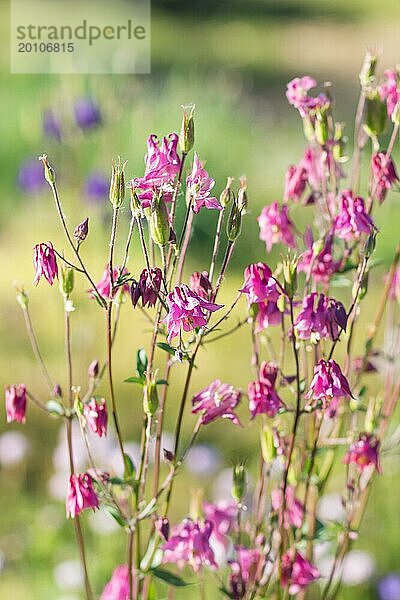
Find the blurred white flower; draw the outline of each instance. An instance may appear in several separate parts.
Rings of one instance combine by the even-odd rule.
[[[369,552],[357,550],[353,550],[348,553],[343,562],[342,575],[343,584],[350,586],[355,586],[370,580],[375,573],[376,567],[376,563],[374,558]]]
[[[53,573],[57,586],[61,589],[71,590],[79,588],[83,582],[83,576],[80,563],[78,560],[68,560],[60,563],[55,567]]]
[[[99,511],[91,512],[88,516],[88,522],[90,527],[94,533],[104,535],[109,535],[114,533],[120,529],[119,526],[113,517],[105,511],[101,510]]]
[[[220,466],[221,460],[217,450],[213,447],[203,444],[198,444],[191,448],[184,463],[187,470],[194,475],[202,476],[206,475],[210,477],[214,475]]]
[[[29,445],[25,434],[17,431],[8,431],[0,435],[0,463],[4,466],[12,466],[17,464],[23,460],[27,453]]]
[[[342,501],[340,494],[336,493],[329,493],[331,494],[326,494],[321,497],[318,503],[317,510],[317,515],[320,520],[325,521],[335,521],[340,522],[344,521],[346,515],[345,510],[343,506]]]

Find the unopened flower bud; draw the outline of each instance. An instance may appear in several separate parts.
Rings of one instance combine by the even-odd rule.
[[[164,447],[163,452],[164,460],[167,462],[172,463],[174,460],[174,453],[169,450],[165,448]]]
[[[82,242],[85,240],[88,234],[89,228],[89,219],[87,216],[87,218],[75,227],[73,234],[74,237],[77,241]]]
[[[374,79],[377,62],[377,56],[372,54],[368,51],[365,56],[363,64],[359,75],[360,83],[362,87],[366,87],[372,83]]]
[[[237,200],[238,208],[242,215],[246,212],[248,204],[247,187],[247,177],[243,176],[239,178],[240,184],[240,188],[238,192]]]
[[[143,405],[143,409],[146,414],[151,417],[155,414],[158,408],[159,404],[157,388],[155,381],[151,380],[144,386]]]
[[[68,296],[72,293],[74,285],[74,269],[67,267],[61,267],[60,286],[60,290],[64,295]]]
[[[237,204],[236,199],[234,199],[229,216],[227,224],[227,229],[226,229],[228,240],[233,243],[239,236],[241,232],[242,215]]]
[[[152,203],[151,212],[149,221],[151,237],[156,244],[160,246],[165,246],[169,240],[170,236],[170,225],[168,211],[162,196],[155,196]]]
[[[29,298],[27,293],[26,293],[24,289],[18,289],[17,287],[17,292],[16,299],[21,308],[24,310],[27,308],[29,302]]]
[[[181,129],[179,139],[180,146],[182,153],[187,154],[193,148],[194,144],[194,115],[195,105],[190,104],[186,106],[182,106],[183,110],[183,116]]]
[[[246,490],[246,472],[245,468],[243,464],[237,464],[233,469],[233,477],[232,496],[235,501],[239,503],[241,502],[245,494]]]
[[[44,175],[45,179],[50,185],[54,184],[56,178],[55,176],[55,172],[54,170],[48,161],[47,156],[48,155],[44,154],[38,159],[43,163],[44,169]]]
[[[369,274],[370,273],[366,272],[363,277],[357,296],[357,300],[360,301],[364,298],[367,293],[368,289]]]
[[[96,359],[94,359],[90,364],[88,368],[88,376],[90,379],[94,379],[98,376],[99,372],[99,361]]]
[[[109,196],[110,201],[115,208],[119,208],[123,202],[125,195],[125,183],[124,170],[127,163],[121,164],[121,160],[119,156],[117,162],[112,161],[112,170],[110,187]]]
[[[366,117],[364,125],[364,128],[369,137],[375,138],[381,135],[385,129],[387,121],[386,104],[381,100],[378,92],[374,91],[369,94],[366,99]]]
[[[228,206],[231,201],[231,187],[233,180],[232,176],[227,178],[227,183],[225,189],[221,192],[219,200],[222,207],[225,208]]]
[[[169,537],[170,526],[168,518],[164,517],[159,517],[155,519],[154,524],[157,531],[160,535],[165,541],[168,541]]]
[[[54,398],[61,398],[62,396],[62,390],[61,386],[57,383],[56,383],[53,388],[53,392],[52,393]]]

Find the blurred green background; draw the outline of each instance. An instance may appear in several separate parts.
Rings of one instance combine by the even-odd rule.
[[[95,171],[108,178],[111,158],[119,155],[128,160],[128,176],[141,176],[147,136],[152,132],[161,135],[180,128],[181,104],[196,103],[196,148],[221,192],[227,176],[248,175],[250,208],[222,298],[227,305],[241,284],[243,266],[256,259],[274,264],[280,250],[266,258],[264,244],[259,241],[256,218],[264,204],[281,199],[285,167],[300,159],[304,143],[298,114],[287,104],[284,94],[286,82],[296,75],[310,74],[320,81],[333,81],[336,119],[348,121],[350,140],[358,92],[358,72],[367,47],[381,50],[381,69],[395,65],[399,59],[399,29],[400,7],[398,0],[198,0],[152,0],[152,74],[147,76],[104,76],[10,75],[8,63],[8,2],[1,2],[1,106],[0,305],[0,369],[2,384],[24,381],[37,396],[46,399],[46,390],[34,361],[11,284],[25,281],[34,322],[46,362],[55,380],[65,387],[62,326],[62,301],[58,290],[43,283],[33,290],[31,256],[33,244],[51,239],[57,248],[65,247],[48,189],[40,186],[36,193],[26,193],[17,182],[21,165],[46,151],[55,166],[64,207],[71,227],[90,216],[90,236],[83,251],[92,272],[100,277],[106,260],[110,211],[106,196],[90,202],[85,191],[85,181]],[[80,598],[76,578],[76,555],[71,524],[64,519],[65,477],[54,477],[65,462],[64,445],[59,446],[61,422],[47,419],[30,406],[26,427],[6,426],[2,409],[0,448],[0,482],[2,517],[0,525],[0,598],[20,600],[72,600]],[[385,476],[377,481],[358,548],[370,552],[375,566],[364,585],[343,588],[342,599],[377,599],[376,580],[400,566],[398,502],[400,489],[398,457],[384,460]],[[188,512],[189,489],[205,485],[207,498],[217,498],[226,472],[236,458],[244,456],[253,469],[258,426],[256,422],[238,433],[229,423],[209,426],[201,437],[197,471],[187,471],[178,479],[175,515],[180,518]],[[123,308],[116,348],[116,378],[125,438],[137,443],[141,424],[139,392],[121,381],[133,373],[136,348],[149,343],[146,321],[127,304]],[[251,375],[249,333],[243,331],[203,352],[192,384],[194,392],[217,377],[245,388]],[[75,382],[85,387],[87,366],[92,359],[105,357],[103,317],[86,295],[85,282],[78,282],[73,296],[77,310],[72,316]],[[98,594],[115,566],[125,560],[121,534],[99,516],[85,515],[84,524],[90,541],[89,562]],[[373,273],[371,296],[361,319],[367,324],[397,239],[400,210],[398,195],[393,193],[375,215],[380,231],[377,255],[383,265]],[[208,266],[216,214],[200,214],[197,218],[188,272]],[[100,107],[103,122],[91,131],[81,132],[73,123],[73,102],[80,97],[93,97]],[[52,108],[65,122],[62,142],[45,136],[42,126],[43,111]],[[183,370],[176,369],[170,392],[166,429],[172,431]],[[118,251],[121,257],[129,219],[128,206],[123,210]],[[293,215],[302,226],[311,218],[311,210],[297,207]],[[132,251],[131,271],[136,274],[141,265],[137,240]],[[339,289],[338,294],[347,302],[351,290]],[[195,588],[176,597],[198,597]],[[194,422],[188,415],[185,430]],[[165,356],[156,357],[161,368]],[[244,406],[243,421],[249,420]]]

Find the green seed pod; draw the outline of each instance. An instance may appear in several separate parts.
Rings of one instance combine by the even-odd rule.
[[[29,302],[29,298],[27,293],[22,289],[17,289],[17,292],[16,299],[18,303],[23,310],[26,310],[27,307]]]
[[[315,122],[315,133],[316,141],[322,146],[326,144],[329,138],[329,131],[327,117],[326,113],[319,113]]]
[[[231,191],[231,187],[233,180],[232,176],[227,178],[227,183],[225,188],[220,195],[219,201],[220,200],[221,207],[225,208],[230,204],[232,195]]]
[[[369,137],[375,138],[381,135],[385,130],[387,122],[387,115],[385,103],[381,101],[378,92],[374,90],[366,99],[366,117],[364,125],[364,128]]]
[[[132,187],[130,187],[130,206],[133,217],[138,218],[142,216],[142,208],[141,203],[137,195],[136,190]]]
[[[240,212],[242,215],[246,212],[248,204],[247,187],[247,179],[245,176],[241,176],[243,177],[240,177],[240,188],[238,192],[237,201],[238,208]]]
[[[153,240],[159,247],[165,246],[169,240],[170,236],[170,227],[168,211],[162,196],[156,196],[153,200],[149,219],[150,233]]]
[[[233,477],[232,496],[235,501],[239,503],[241,502],[245,494],[246,490],[246,471],[244,465],[238,463],[233,469]]]
[[[60,290],[64,295],[68,296],[72,293],[74,285],[74,269],[67,267],[61,267],[60,286]]]
[[[119,156],[117,162],[112,161],[112,169],[110,186],[109,197],[111,203],[115,208],[119,208],[123,202],[125,197],[125,185],[124,170],[127,162],[121,164],[121,160]]]
[[[148,416],[152,417],[156,412],[158,408],[159,404],[156,382],[152,380],[144,385],[143,403],[143,407],[144,411]]]
[[[194,115],[195,105],[190,104],[186,106],[182,106],[183,110],[183,116],[181,129],[179,139],[180,147],[183,154],[188,154],[194,145]]]
[[[44,175],[45,179],[50,185],[54,184],[56,178],[54,169],[52,167],[49,163],[46,154],[45,154],[38,158],[43,163],[44,169]]]
[[[297,288],[297,269],[298,257],[291,258],[289,257],[283,261],[284,288],[289,298],[293,298],[296,292]]]
[[[241,232],[242,216],[241,212],[235,199],[234,199],[229,216],[227,223],[227,229],[226,227],[227,236],[229,241],[234,242],[239,236]]]
[[[313,124],[311,120],[307,115],[303,119],[303,131],[305,136],[308,141],[313,141],[315,138],[315,134]]]
[[[372,54],[368,51],[365,56],[364,60],[359,76],[360,83],[362,87],[366,87],[372,84],[375,77],[375,73],[377,64],[377,56]]]

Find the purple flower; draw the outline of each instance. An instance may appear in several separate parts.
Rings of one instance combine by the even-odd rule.
[[[346,190],[341,193],[339,200],[339,213],[335,221],[334,230],[337,237],[347,240],[359,239],[362,233],[370,234],[373,230],[375,226],[371,218],[365,210],[364,200],[360,197],[354,196],[352,190]]]
[[[249,549],[242,546],[235,546],[236,558],[235,560],[230,561],[229,590],[234,600],[239,600],[245,597],[247,589],[255,583],[259,564],[262,557],[258,549]]]
[[[208,386],[193,397],[192,402],[193,407],[192,412],[194,414],[201,413],[201,423],[205,425],[219,418],[225,418],[230,420],[236,425],[241,425],[239,420],[234,411],[240,400],[241,396],[241,392],[228,384],[223,384],[217,379]]]
[[[100,600],[129,600],[129,588],[128,569],[128,565],[124,564],[120,565],[114,569],[112,576],[110,580],[106,585],[100,597]]]
[[[328,418],[335,416],[340,398],[351,398],[352,394],[347,379],[343,374],[338,364],[332,358],[328,361],[321,359],[314,368],[314,375],[308,392],[305,397],[314,400],[313,405],[317,407],[321,406]]]
[[[133,282],[131,286],[131,299],[133,305],[135,308],[140,298],[143,306],[141,307],[151,307],[155,305],[160,291],[162,280],[162,273],[160,268],[151,268],[149,273],[147,269],[144,269],[141,274],[138,282]]]
[[[278,370],[275,364],[263,361],[260,368],[259,380],[248,383],[249,408],[252,420],[257,415],[262,414],[266,414],[270,417],[274,417],[283,405],[282,401],[275,390],[275,386]]]
[[[109,299],[111,290],[110,271],[109,266],[106,266],[102,276],[100,280],[96,286],[98,291],[105,299]],[[123,293],[129,293],[130,290],[128,282],[124,284],[117,287],[119,288],[114,289],[114,296],[119,289],[121,289]],[[120,275],[121,268],[117,266],[113,268],[113,281],[115,286],[117,280]],[[123,270],[123,274],[127,274],[128,272],[126,268]],[[89,293],[93,294],[93,290],[90,290]]]
[[[43,175],[43,167],[39,161],[35,160],[26,160],[21,166],[18,175],[17,181],[20,188],[27,194],[36,194],[40,192],[48,185]]]
[[[7,419],[8,423],[15,421],[19,423],[25,423],[26,417],[27,397],[25,384],[19,384],[5,387],[5,404]]]
[[[295,497],[295,493],[293,487],[287,486],[285,494],[286,500],[286,506],[284,516],[284,527],[287,529],[293,526],[297,528],[301,527],[303,523],[304,513],[304,505]],[[274,489],[271,494],[272,504],[274,511],[279,511],[282,506],[283,500],[283,491],[280,489]]]
[[[84,510],[90,508],[94,509],[98,508],[99,504],[97,496],[93,488],[92,479],[88,473],[70,475],[66,501],[66,509],[67,517],[73,518]]]
[[[258,263],[249,265],[244,272],[244,283],[243,287],[240,291],[247,296],[248,305],[250,306],[255,303],[276,302],[281,295],[277,287],[277,281],[272,275],[272,270],[264,263],[260,262]]]
[[[84,406],[84,415],[88,426],[91,431],[96,434],[100,437],[107,435],[107,422],[108,418],[107,413],[106,403],[103,397],[98,403],[95,398],[91,398]]]
[[[297,77],[290,81],[287,85],[286,97],[291,105],[298,109],[301,116],[302,117],[306,116],[309,112],[329,106],[330,102],[325,94],[321,94],[315,98],[308,95],[309,90],[317,86],[316,80],[309,76],[304,76],[300,78]]]
[[[210,196],[212,188],[214,187],[215,183],[214,179],[210,178],[207,171],[203,167],[196,152],[194,156],[192,171],[190,175],[186,179],[186,185],[187,203],[192,203],[191,205],[194,213],[198,213],[203,206],[209,209],[213,209],[222,210],[223,208],[216,197]]]
[[[209,278],[209,274],[206,270],[202,272],[194,272],[190,277],[189,284],[191,290],[204,299],[208,299],[210,291],[212,293],[212,287]]]
[[[186,519],[181,523],[173,528],[169,540],[161,547],[164,553],[163,558],[163,563],[175,563],[180,569],[186,565],[190,565],[196,573],[201,567],[206,566],[213,568],[217,568],[217,563],[215,562],[214,553],[210,546],[210,538],[213,528],[211,521],[194,521],[190,519]]]
[[[320,574],[318,570],[311,562],[306,559],[297,551],[289,551],[282,556],[281,575],[281,583],[283,587],[289,586],[289,595],[295,595],[311,583],[319,578]]]
[[[43,275],[50,285],[53,285],[54,279],[58,277],[58,267],[55,253],[51,242],[38,244],[34,247],[33,264],[34,262],[35,276],[33,282],[36,286]]]
[[[397,72],[390,69],[385,71],[385,82],[379,86],[379,94],[382,101],[386,101],[387,109],[387,113],[389,117],[391,116],[396,107],[400,100],[399,78]]]
[[[367,433],[361,433],[356,441],[351,444],[343,460],[344,464],[355,464],[361,472],[372,464],[380,474],[381,470],[379,458],[379,450],[380,442],[374,435]]]
[[[43,112],[42,121],[43,130],[46,136],[56,139],[57,141],[61,141],[62,135],[61,129],[61,125],[60,121],[52,109],[47,109]]]
[[[315,302],[318,297],[318,293],[314,292],[304,297],[302,304],[302,309],[297,317],[294,325],[299,339],[309,339],[312,337],[317,340],[330,337],[333,341],[337,340],[341,330],[346,330],[347,320],[347,315],[342,303],[332,298],[329,298],[321,293],[315,308]]]
[[[255,332],[258,333],[270,326],[279,325],[282,319],[282,314],[278,307],[277,302],[269,302],[259,303],[256,305],[257,309],[256,320],[256,325]]]
[[[385,152],[379,152],[372,155],[371,165],[375,189],[375,194],[378,199],[380,204],[383,202],[388,192],[394,184],[398,184],[399,180],[394,163],[391,157],[388,157]]]
[[[320,282],[327,283],[332,275],[339,270],[340,261],[333,261],[333,235],[328,235],[325,240],[322,249],[318,251],[315,251],[311,229],[307,228],[305,236],[306,249],[301,256],[298,265],[298,271],[303,271],[312,276],[315,282]]]
[[[86,97],[85,98],[81,98],[75,101],[74,106],[75,121],[79,128],[83,130],[87,130],[92,129],[96,127],[101,124],[102,120],[100,109],[97,103],[92,98]]]
[[[168,342],[181,333],[181,328],[187,332],[191,331],[198,327],[201,327],[207,324],[207,316],[206,311],[210,312],[214,312],[220,309],[224,305],[219,305],[205,300],[195,293],[185,284],[175,287],[173,291],[168,294],[167,299],[169,310],[168,314],[164,321],[167,323],[168,333]]]
[[[238,508],[235,502],[221,501],[215,504],[206,502],[203,503],[203,511],[206,519],[212,523],[213,527],[212,536],[221,544],[222,544],[226,549],[229,543],[227,536],[236,528]]]
[[[150,135],[147,141],[147,152],[145,156],[145,175],[141,178],[135,178],[130,182],[134,189],[140,188],[141,192],[138,196],[142,203],[143,208],[150,207],[155,189],[158,192],[162,191],[164,200],[171,200],[172,196],[172,188],[175,178],[179,171],[181,162],[177,152],[178,136],[176,133],[170,133],[167,137],[163,137],[160,145],[155,134]]]
[[[264,207],[258,219],[260,230],[260,239],[265,241],[267,251],[270,252],[273,245],[280,242],[288,246],[293,248],[296,246],[294,234],[293,224],[289,217],[287,205],[279,206],[278,202],[273,202],[272,204]]]
[[[400,596],[400,575],[396,573],[390,573],[379,581],[377,585],[379,597],[380,600],[399,600]]]
[[[85,194],[89,201],[97,203],[98,202],[102,202],[108,198],[110,185],[108,178],[102,173],[98,171],[93,171],[86,180],[85,187]]]
[[[300,200],[306,188],[307,182],[308,182],[307,171],[305,167],[302,162],[297,165],[290,165],[287,169],[285,174],[284,197],[286,201],[290,199],[296,201]]]

